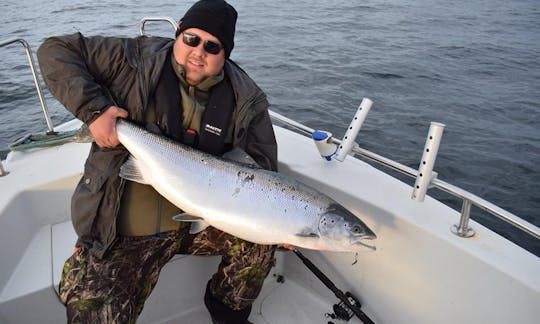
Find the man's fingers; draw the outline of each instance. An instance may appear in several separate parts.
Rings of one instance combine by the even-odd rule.
[[[119,116],[117,117],[126,118],[128,117],[128,112],[125,110],[121,108],[119,108]]]
[[[289,244],[282,244],[279,246],[285,249],[291,250],[295,250],[296,248],[296,246]]]
[[[124,118],[128,117],[128,112],[121,108],[114,106],[110,106],[93,122],[88,126],[95,139],[98,146],[103,147],[113,148],[120,144],[117,137],[116,130],[116,119],[119,117]]]
[[[111,106],[105,113],[108,111],[110,111],[112,119],[113,118],[126,118],[128,117],[128,113],[126,110],[119,107],[113,106]]]

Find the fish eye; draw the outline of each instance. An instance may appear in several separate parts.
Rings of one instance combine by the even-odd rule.
[[[352,231],[357,234],[361,233],[362,231],[360,227],[356,225],[354,227],[353,225]]]

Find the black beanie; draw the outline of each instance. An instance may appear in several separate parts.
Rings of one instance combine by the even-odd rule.
[[[199,28],[211,34],[220,40],[225,50],[225,57],[228,58],[234,46],[234,42],[235,26],[237,18],[237,11],[229,4],[222,0],[200,0],[193,5],[185,14],[181,21],[180,27],[176,33],[176,38],[182,32],[189,28]]]

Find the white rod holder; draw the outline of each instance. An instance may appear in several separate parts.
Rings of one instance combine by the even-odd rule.
[[[425,196],[431,182],[436,177],[436,173],[433,170],[440,143],[445,125],[437,122],[431,122],[423,153],[411,198],[416,201],[420,202],[424,201]]]
[[[367,115],[373,104],[373,101],[364,97],[349,127],[346,132],[341,144],[338,148],[335,157],[338,161],[343,162],[346,157],[351,151],[356,144],[355,141],[356,137],[364,122]]]

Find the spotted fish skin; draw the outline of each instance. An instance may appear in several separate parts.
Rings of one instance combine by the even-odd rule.
[[[364,249],[367,245],[360,241],[376,239],[376,236],[370,228],[350,211],[323,193],[292,178],[279,173],[262,169],[250,164],[214,156],[150,132],[125,120],[117,120],[117,137],[132,155],[121,169],[120,176],[126,179],[151,185],[162,195],[186,213],[174,218],[180,221],[192,222],[192,231],[197,232],[210,225],[232,235],[254,243],[263,244],[288,244],[309,249],[332,251],[356,251]]]

